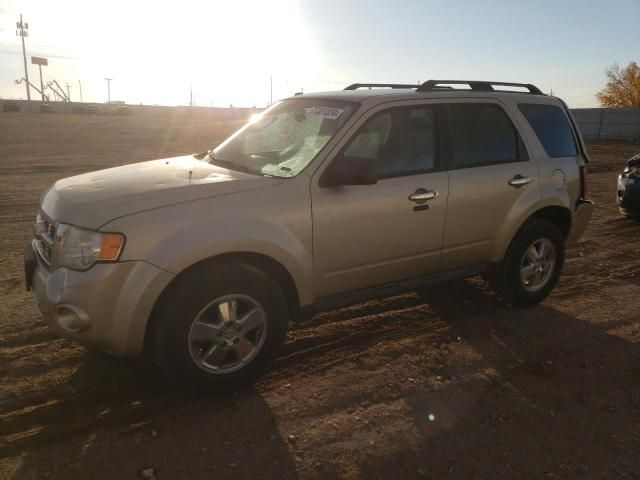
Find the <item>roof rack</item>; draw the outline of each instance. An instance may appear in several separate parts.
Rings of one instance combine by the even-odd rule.
[[[360,88],[381,88],[402,89],[417,88],[420,86],[416,84],[395,84],[373,83],[354,83],[343,89],[346,90],[356,90]]]
[[[428,92],[442,90],[450,85],[468,85],[472,90],[490,92],[494,91],[505,92],[522,93],[509,90],[494,89],[494,86],[519,87],[526,88],[530,94],[537,95],[544,95],[541,90],[534,85],[530,84],[514,83],[505,82],[483,81],[453,80],[428,80],[420,85],[416,90],[418,92]]]

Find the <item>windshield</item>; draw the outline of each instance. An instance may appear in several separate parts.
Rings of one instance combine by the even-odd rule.
[[[252,118],[249,122],[210,153],[210,162],[229,168],[262,175],[285,177],[293,177],[302,171],[314,158],[352,114],[355,109],[355,103],[313,99],[287,99],[274,105],[261,114]]]

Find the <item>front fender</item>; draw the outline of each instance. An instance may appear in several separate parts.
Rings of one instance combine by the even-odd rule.
[[[310,209],[308,193],[299,195],[294,183],[286,182],[290,189],[279,188],[250,191],[250,206],[246,197],[249,192],[186,203],[140,213],[117,219],[104,226],[104,230],[124,233],[127,237],[121,261],[144,260],[173,274],[178,274],[196,263],[209,258],[225,254],[246,252],[267,256],[279,263],[289,272],[297,288],[300,301],[302,305],[312,302],[313,265]]]
[[[300,300],[304,304],[303,292],[310,291],[303,286],[312,275],[312,253],[290,232],[279,226],[257,218],[240,220],[228,219],[217,221],[212,225],[199,226],[173,233],[154,246],[148,254],[148,261],[174,274],[178,274],[197,262],[222,254],[246,252],[267,256],[281,264],[291,275],[301,296]]]

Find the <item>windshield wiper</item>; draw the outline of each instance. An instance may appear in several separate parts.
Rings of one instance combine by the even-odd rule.
[[[256,173],[251,171],[248,167],[239,163],[229,160],[223,159],[216,157],[212,151],[209,153],[210,163],[226,168],[237,171],[240,171],[246,173]]]

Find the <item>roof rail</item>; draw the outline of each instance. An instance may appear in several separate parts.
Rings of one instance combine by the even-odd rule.
[[[417,88],[420,86],[416,84],[395,84],[373,83],[354,83],[343,89],[346,90],[356,90],[360,88],[383,88],[400,89]]]
[[[530,84],[514,83],[505,82],[483,81],[455,80],[428,80],[419,86],[416,91],[419,92],[429,92],[443,89],[443,86],[452,85],[468,85],[472,90],[490,92],[494,91],[503,92],[512,92],[511,90],[507,90],[495,89],[494,86],[520,87],[525,88],[533,95],[544,95],[541,90],[534,85]],[[513,92],[517,93],[521,92]]]

